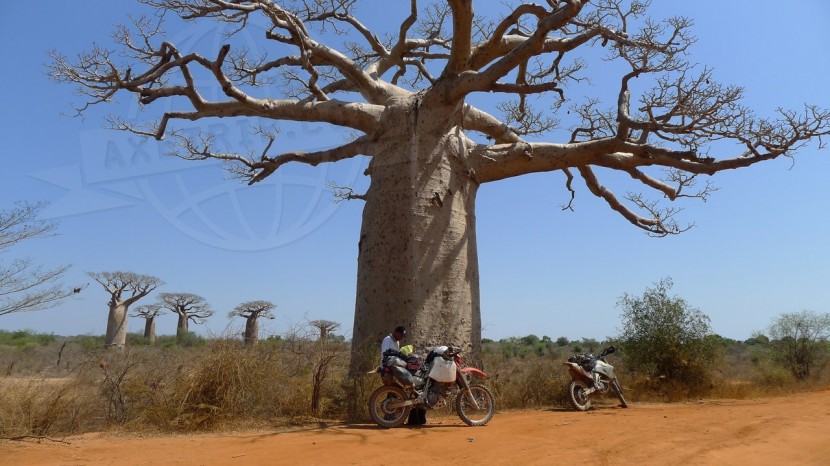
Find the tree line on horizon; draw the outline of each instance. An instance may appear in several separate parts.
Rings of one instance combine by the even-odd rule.
[[[616,304],[622,311],[623,330],[614,339],[624,348],[628,365],[655,376],[686,379],[688,383],[705,381],[709,367],[717,360],[718,348],[726,339],[712,333],[709,317],[697,308],[693,308],[681,297],[668,295],[673,285],[671,278],[664,278],[646,290],[641,297],[623,293]],[[136,306],[130,315],[130,308],[165,283],[158,277],[122,271],[86,273],[109,294],[105,349],[125,349],[128,317],[144,318],[144,337],[151,345],[156,339],[156,318],[166,310],[177,316],[176,338],[179,342],[188,336],[190,323],[202,324],[215,312],[203,296],[184,292],[160,292],[155,303]],[[778,363],[787,369],[796,379],[803,380],[823,368],[830,338],[830,315],[804,311],[780,314],[767,329],[768,336],[757,332],[745,343],[767,345]],[[19,259],[8,263],[0,262],[0,316],[16,312],[31,311],[52,307],[86,287],[67,287],[60,281],[68,266],[47,270],[33,264],[31,259]],[[57,224],[39,219],[43,204],[22,203],[9,210],[0,211],[0,252],[22,241],[54,234]],[[580,341],[570,341],[565,337],[554,339],[529,335],[524,337],[498,340],[500,352],[516,355],[532,347],[538,352],[544,352],[546,348],[572,346],[573,351],[597,352],[600,341],[584,338]],[[228,318],[245,318],[244,345],[253,347],[259,340],[259,318],[273,319],[275,304],[265,300],[244,301],[228,313]],[[310,322],[323,341],[339,327],[339,323],[321,319]],[[482,339],[485,346],[493,340]]]

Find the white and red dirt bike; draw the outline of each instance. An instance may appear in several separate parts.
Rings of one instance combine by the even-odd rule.
[[[591,397],[597,394],[608,395],[610,391],[618,398],[622,407],[627,409],[628,405],[624,397],[622,387],[614,373],[614,367],[605,360],[605,356],[615,352],[614,346],[610,346],[602,351],[597,357],[592,354],[576,354],[568,359],[565,363],[572,378],[568,388],[569,397],[574,407],[580,411],[585,411],[591,408]]]
[[[391,353],[384,356],[382,365],[377,370],[385,384],[373,392],[369,399],[368,407],[373,420],[382,427],[389,428],[400,426],[406,421],[412,409],[435,409],[443,407],[454,395],[456,412],[464,423],[470,426],[483,426],[491,420],[495,412],[495,400],[489,389],[484,384],[471,382],[471,375],[487,377],[482,371],[473,367],[466,367],[460,354],[460,348],[452,346],[440,346],[431,349],[424,364],[415,356],[404,358],[399,354]]]

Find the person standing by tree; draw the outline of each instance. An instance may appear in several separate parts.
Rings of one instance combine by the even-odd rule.
[[[381,344],[381,355],[382,363],[387,351],[394,351],[396,354],[400,352],[400,343],[406,336],[406,330],[404,326],[397,326],[393,332],[385,337]],[[426,410],[419,407],[411,409],[407,423],[409,425],[421,425],[426,424]]]
[[[400,342],[405,338],[406,334],[406,330],[404,326],[397,326],[393,332],[386,336],[383,340],[381,344],[381,363],[383,362],[383,358],[388,350],[392,350],[399,353],[400,347]]]

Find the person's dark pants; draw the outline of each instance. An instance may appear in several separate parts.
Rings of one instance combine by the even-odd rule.
[[[410,411],[407,423],[409,425],[422,425],[426,424],[426,409],[420,408],[414,408]]]

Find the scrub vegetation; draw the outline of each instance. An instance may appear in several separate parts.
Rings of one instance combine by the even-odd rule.
[[[366,396],[381,380],[372,374],[349,378],[350,341],[331,331],[323,339],[313,322],[286,334],[260,340],[256,346],[247,345],[239,335],[205,338],[189,333],[188,338],[160,335],[153,343],[139,334],[128,334],[125,351],[104,350],[104,336],[81,336],[65,337],[28,331],[0,331],[0,438],[53,438],[100,430],[160,433],[208,431],[361,421],[368,419],[365,404]],[[713,355],[691,373],[700,379],[668,371],[657,371],[629,348],[637,348],[622,335],[606,341],[532,335],[482,341],[482,367],[489,377],[484,381],[494,392],[499,410],[568,408],[566,390],[569,378],[562,363],[575,352],[597,352],[614,343],[619,351],[609,357],[631,402],[679,401],[703,398],[750,398],[807,390],[830,383],[825,367],[830,353],[826,340],[816,341],[808,375],[801,378],[781,352],[782,344],[794,338],[785,334],[783,342],[758,333],[742,342],[710,334],[701,335]],[[776,319],[769,328],[780,329],[782,319]],[[613,398],[597,401],[616,405]]]

